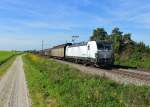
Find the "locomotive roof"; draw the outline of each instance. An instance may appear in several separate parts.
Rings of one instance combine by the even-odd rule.
[[[79,43],[75,43],[70,46],[70,47],[81,46],[87,45],[88,42],[81,42]],[[94,41],[97,43],[108,44],[112,44],[112,42],[108,41],[100,40]]]
[[[78,46],[82,46],[87,45],[88,42],[82,42],[78,43],[75,43],[71,45],[71,47]]]

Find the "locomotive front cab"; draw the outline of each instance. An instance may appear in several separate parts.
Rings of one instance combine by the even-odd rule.
[[[101,65],[104,66],[109,66],[113,65],[114,61],[113,51],[112,47],[112,43],[104,41],[98,41],[96,42],[97,46],[96,61],[97,64],[101,66]]]

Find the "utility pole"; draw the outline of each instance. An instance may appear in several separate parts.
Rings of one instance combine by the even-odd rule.
[[[42,54],[43,54],[44,42],[42,39]]]

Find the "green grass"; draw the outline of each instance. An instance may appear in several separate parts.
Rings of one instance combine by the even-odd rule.
[[[5,73],[7,70],[12,64],[16,58],[16,56],[12,56],[11,58],[4,63],[0,65],[0,77],[5,74]]]
[[[67,65],[62,64],[57,62],[32,55],[27,55],[23,57],[26,76],[27,82],[28,80],[28,85],[32,101],[33,107],[125,107],[129,106],[140,107],[146,107],[150,106],[150,87],[144,86],[140,86],[140,87],[132,85],[121,85],[114,82],[103,77],[104,78],[97,76],[93,76],[86,74],[84,74],[77,70]]]

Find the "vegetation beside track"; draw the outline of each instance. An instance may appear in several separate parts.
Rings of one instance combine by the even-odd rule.
[[[17,52],[13,51],[0,51],[0,77],[4,74],[11,65],[15,59],[16,58]]]
[[[77,70],[67,65],[64,65],[60,63],[56,62],[52,60],[41,58],[41,57],[29,54],[23,57],[26,76],[30,93],[32,100],[33,107],[87,107],[115,107],[136,106],[145,107],[149,105],[150,105],[150,87],[142,86],[138,87],[133,85],[129,86],[130,85],[121,85],[114,82],[105,78],[106,77],[93,76],[86,74],[84,74]]]

